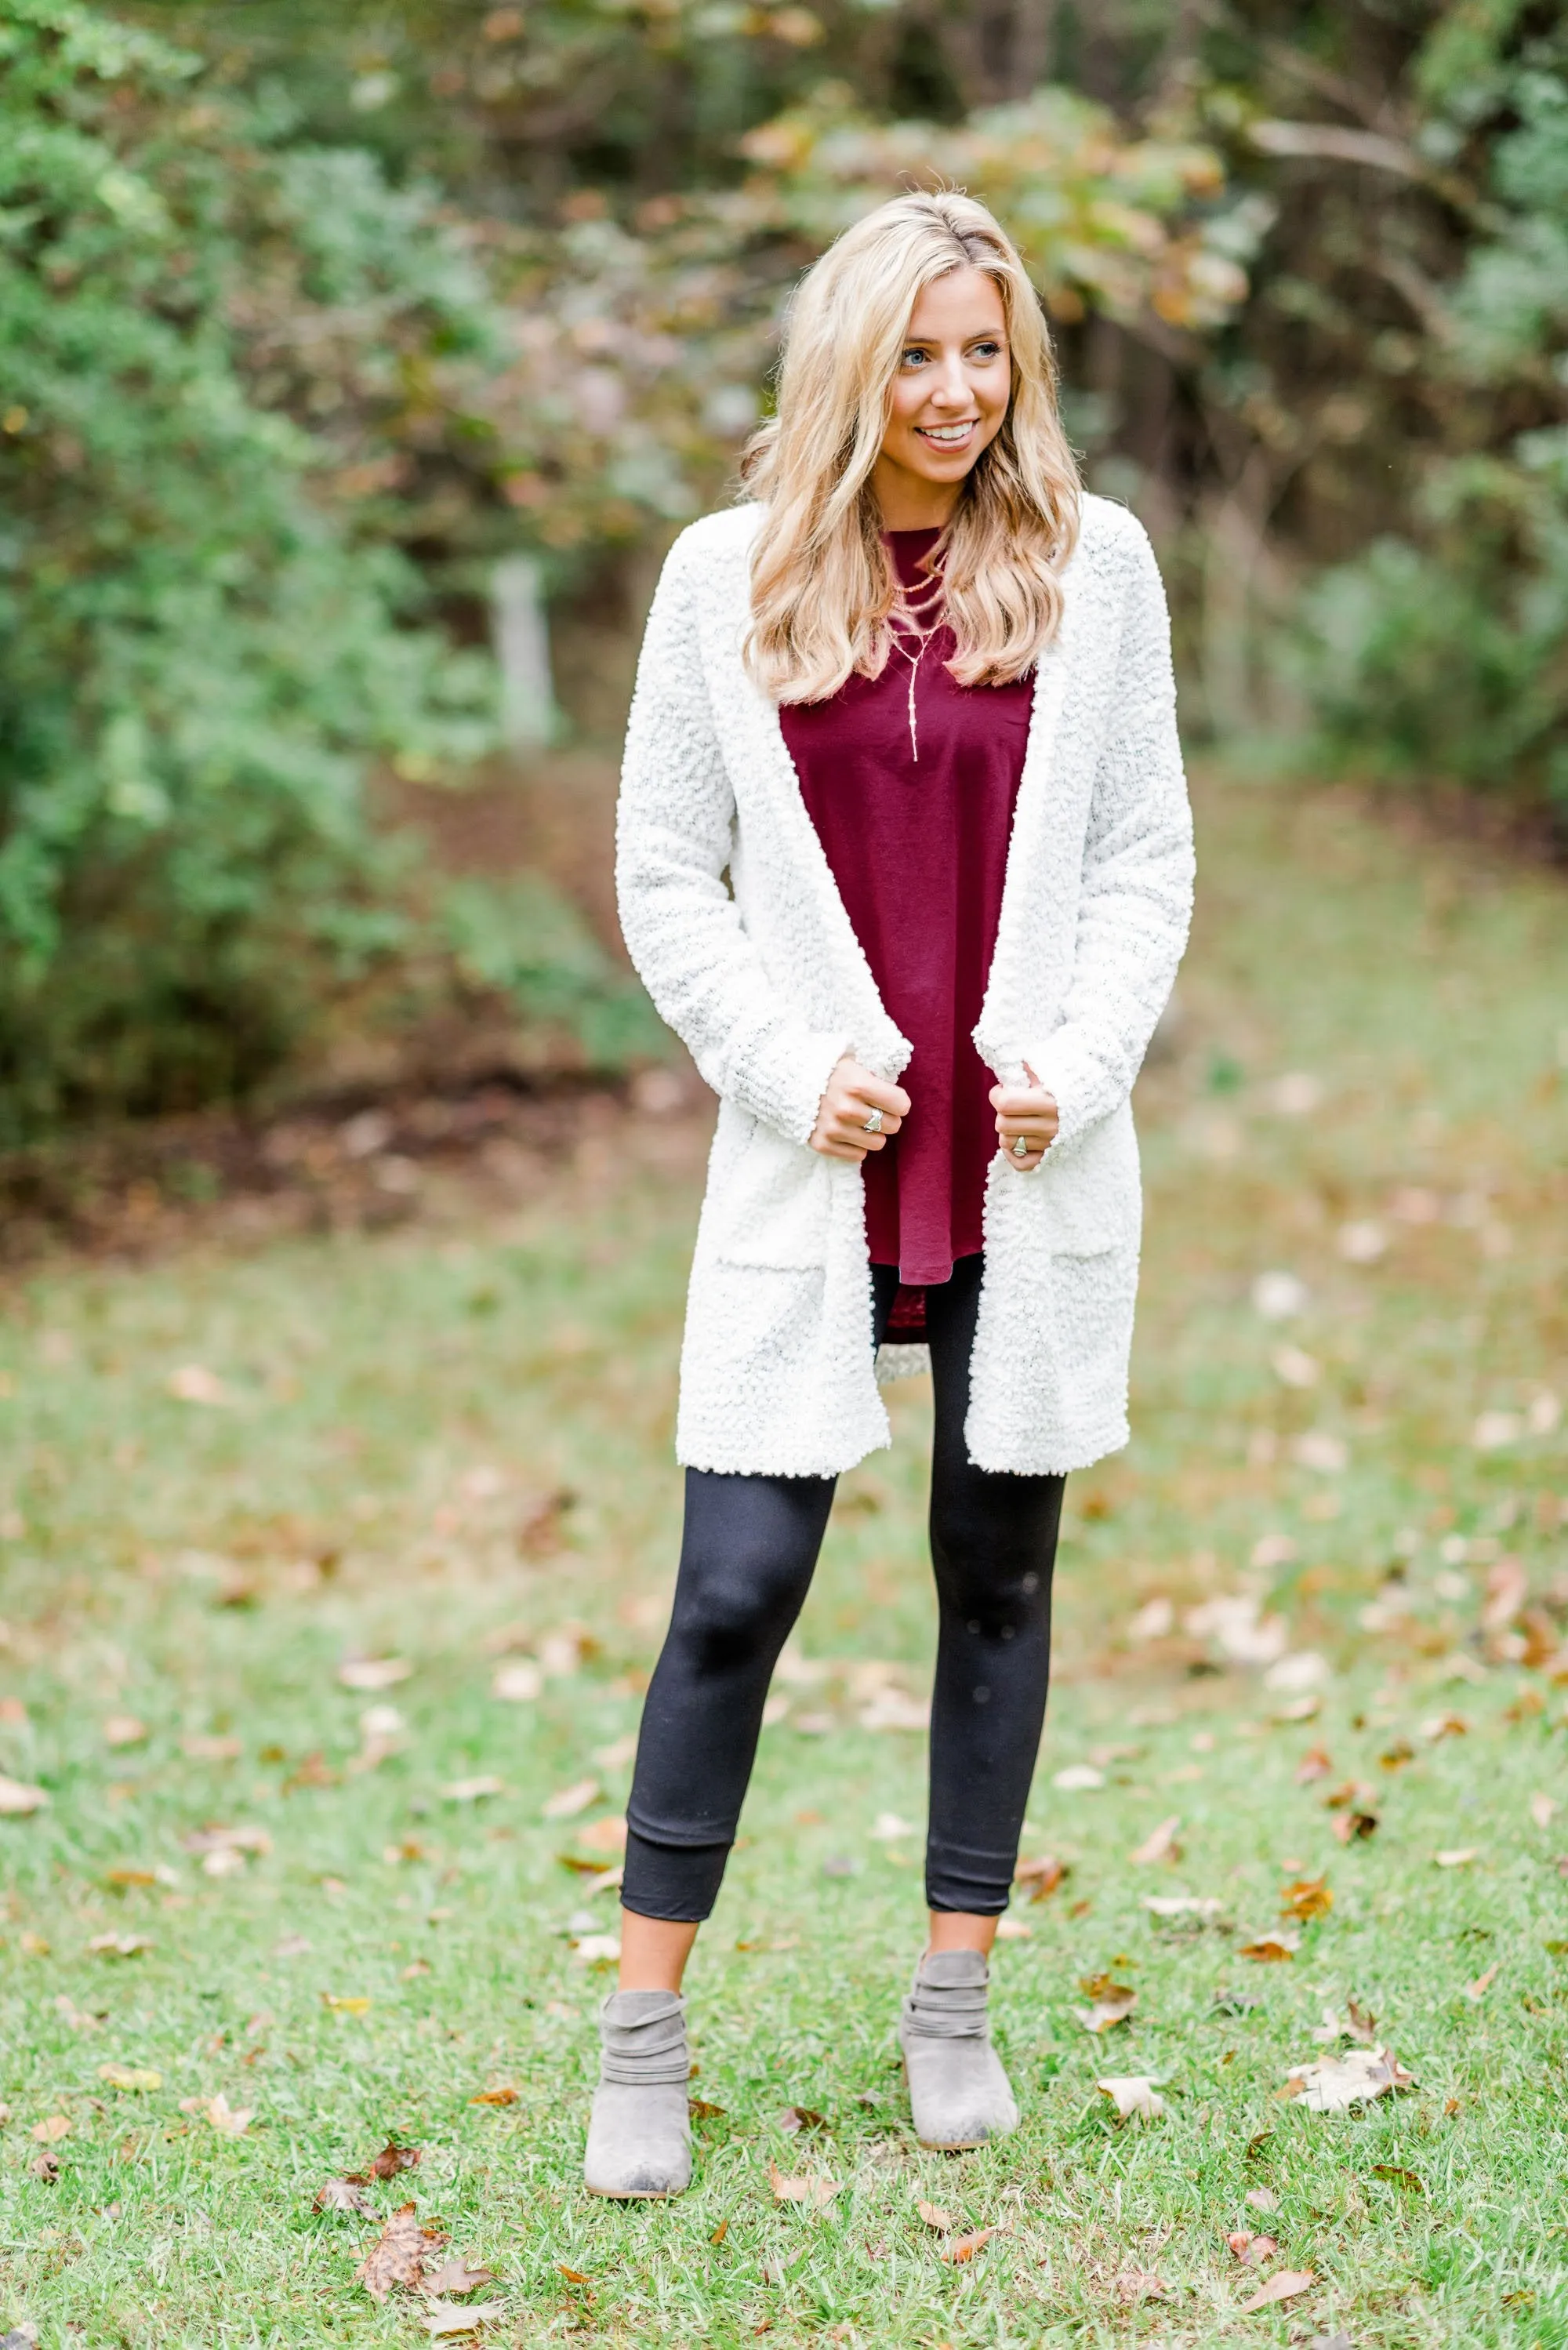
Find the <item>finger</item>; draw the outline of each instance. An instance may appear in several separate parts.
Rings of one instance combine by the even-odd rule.
[[[875,1107],[900,1118],[908,1115],[911,1107],[910,1097],[905,1090],[896,1085],[875,1077],[868,1073],[862,1073],[847,1082],[846,1090],[853,1097],[863,1100],[868,1108]]]
[[[842,1141],[830,1135],[825,1135],[814,1142],[813,1147],[822,1155],[859,1163],[865,1156],[871,1139],[862,1137],[858,1146],[846,1140]]]
[[[833,1115],[843,1127],[863,1132],[869,1131],[890,1136],[899,1131],[903,1121],[898,1115],[884,1112],[879,1128],[867,1129],[866,1119],[868,1113],[867,1107],[857,1098],[851,1097],[846,1104],[838,1107]]]

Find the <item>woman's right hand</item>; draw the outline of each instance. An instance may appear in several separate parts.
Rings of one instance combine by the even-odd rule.
[[[847,1055],[836,1064],[821,1103],[809,1146],[822,1154],[859,1163],[868,1152],[879,1151],[901,1126],[911,1107],[909,1097],[898,1086],[877,1078]],[[872,1133],[866,1130],[866,1120],[874,1109],[883,1113],[880,1129]]]

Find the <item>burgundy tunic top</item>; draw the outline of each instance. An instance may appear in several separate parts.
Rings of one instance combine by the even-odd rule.
[[[913,1105],[901,1132],[863,1162],[870,1261],[896,1266],[907,1289],[946,1282],[956,1259],[981,1252],[984,1185],[997,1142],[989,1093],[995,1081],[971,1041],[982,1005],[1000,913],[1012,813],[1022,773],[1033,694],[1033,674],[1008,686],[961,688],[946,669],[954,640],[945,627],[927,641],[916,675],[917,759],[911,755],[909,660],[895,650],[877,681],[855,675],[826,702],[783,705],[780,717],[807,809],[888,1012],[914,1049],[901,1081]],[[919,564],[940,534],[928,530],[887,535],[900,578],[919,595]]]

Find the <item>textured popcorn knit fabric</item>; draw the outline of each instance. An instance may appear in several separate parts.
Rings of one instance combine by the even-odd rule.
[[[916,1367],[924,1349],[871,1349],[871,1288],[860,1169],[811,1151],[808,1140],[831,1069],[845,1053],[889,1079],[904,1070],[910,1048],[887,1013],[805,808],[775,707],[748,676],[742,661],[754,506],[711,515],[682,533],[668,557],[649,619],[629,721],[618,818],[618,881],[623,933],[652,998],[721,1099],[688,1300],[676,1443],[681,1463],[711,1471],[823,1476],[842,1471],[889,1440],[877,1371]],[[1193,883],[1191,826],[1177,733],[1167,604],[1146,533],[1122,507],[1085,496],[1078,545],[1063,575],[1064,622],[1040,660],[992,964],[973,1042],[1002,1082],[1026,1084],[1026,1062],[1059,1104],[1059,1136],[1037,1170],[1020,1175],[996,1158],[986,1186],[984,1279],[971,1365],[966,1442],[978,1468],[1054,1474],[1085,1466],[1127,1441],[1127,1383],[1140,1237],[1140,1184],[1129,1094],[1186,942]]]

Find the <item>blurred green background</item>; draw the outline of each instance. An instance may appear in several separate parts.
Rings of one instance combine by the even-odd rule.
[[[1549,856],[1568,839],[1568,26],[1558,5],[1433,0],[829,0],[818,6],[679,0],[187,5],[106,7],[0,0],[0,1149],[108,1119],[283,1097],[483,1033],[530,1067],[623,1067],[663,1050],[659,1027],[619,959],[599,867],[613,753],[650,579],[673,530],[727,494],[736,449],[766,403],[781,307],[796,276],[837,228],[902,186],[943,176],[989,200],[1022,242],[1062,349],[1071,428],[1092,486],[1130,503],[1152,529],[1176,597],[1187,730],[1280,782],[1308,772],[1475,807]]]

